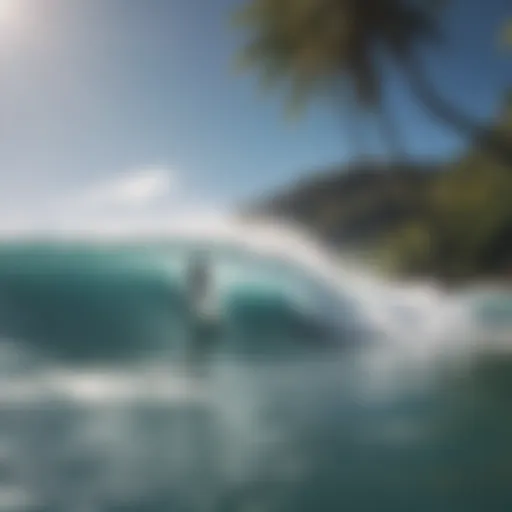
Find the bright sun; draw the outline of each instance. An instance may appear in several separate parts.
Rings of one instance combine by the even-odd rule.
[[[14,29],[18,27],[21,21],[22,15],[22,6],[23,0],[0,0],[0,29],[3,30],[10,29]]]

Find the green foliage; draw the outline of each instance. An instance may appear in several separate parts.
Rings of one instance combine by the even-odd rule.
[[[395,60],[402,61],[412,58],[418,44],[433,39],[437,34],[435,6],[440,3],[430,0],[421,0],[414,2],[404,2],[396,0],[250,0],[235,16],[235,26],[242,27],[249,35],[248,42],[239,55],[239,63],[242,68],[258,68],[265,86],[284,84],[290,89],[290,103],[294,109],[319,93],[338,93],[342,89],[340,83],[348,80],[355,88],[359,102],[366,106],[377,106],[381,100],[381,67],[377,54],[382,49]]]
[[[329,245],[337,247],[342,251],[353,250],[373,255],[371,259],[383,270],[404,275],[433,276],[448,280],[501,275],[512,271],[512,174],[509,168],[500,164],[480,150],[471,149],[462,158],[448,165],[417,165],[383,167],[376,164],[355,167],[315,178],[301,184],[295,189],[272,199],[258,209],[271,214],[291,218],[303,224],[323,238]],[[512,102],[509,94],[495,128],[512,142]]]
[[[509,169],[499,165],[479,151],[473,150],[430,183],[428,197],[428,210],[414,227],[413,236],[408,226],[389,235],[385,242],[386,251],[392,254],[396,269],[403,272],[433,273],[445,278],[462,279],[478,275],[494,275],[512,270],[512,176]],[[508,104],[497,128],[505,135],[512,136],[512,107]],[[422,247],[419,241],[430,239],[429,247]]]
[[[383,76],[385,69],[391,64],[398,66],[416,98],[438,119],[448,124],[462,135],[494,155],[500,161],[512,166],[512,148],[497,134],[491,135],[474,119],[460,111],[442,97],[431,83],[423,65],[419,49],[443,40],[439,15],[445,2],[441,0],[248,0],[235,17],[236,25],[244,29],[249,39],[238,56],[241,68],[258,69],[264,86],[282,86],[287,90],[288,112],[294,116],[310,99],[333,95],[347,102],[351,101],[346,85],[354,92],[358,108],[372,109],[385,119]],[[396,154],[397,140],[388,129],[395,121],[388,117],[383,132],[392,151]]]
[[[378,255],[378,260],[385,269],[393,273],[421,274],[429,272],[430,268],[431,255],[433,250],[431,234],[427,227],[424,223],[410,222],[388,235],[386,242],[381,247],[377,247]]]
[[[429,111],[467,137],[474,144],[466,156],[440,174],[419,177],[417,172],[405,179],[399,172],[389,172],[385,180],[369,168],[359,179],[353,175],[338,177],[330,187],[307,187],[286,204],[289,213],[320,232],[331,243],[346,244],[372,241],[387,262],[398,271],[406,273],[433,274],[455,279],[478,274],[504,272],[512,263],[512,104],[510,93],[502,114],[492,129],[482,126],[444,100],[430,83],[430,79],[418,58],[418,47],[440,42],[439,15],[443,2],[434,0],[249,0],[236,16],[236,22],[249,36],[240,56],[241,67],[260,70],[263,85],[287,87],[290,112],[297,112],[309,99],[334,94],[346,99],[347,84],[355,90],[358,106],[383,112],[382,64],[395,63],[402,69],[414,94]],[[512,48],[512,26],[509,22],[503,32],[503,41]]]

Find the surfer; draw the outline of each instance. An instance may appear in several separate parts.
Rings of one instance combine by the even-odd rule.
[[[214,286],[211,265],[208,257],[205,253],[199,252],[190,258],[187,270],[186,281],[188,309],[189,344],[188,351],[192,365],[196,369],[204,365],[210,354],[218,333],[217,302],[214,292]]]

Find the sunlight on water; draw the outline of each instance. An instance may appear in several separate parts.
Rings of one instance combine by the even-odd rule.
[[[58,242],[11,241],[0,248],[0,480],[0,511],[314,511],[319,510],[468,511],[509,509],[512,446],[508,438],[512,417],[508,412],[508,387],[512,382],[512,361],[488,349],[507,339],[507,298],[470,292],[449,295],[433,285],[388,283],[347,264],[341,266],[316,244],[296,231],[275,225],[246,226],[223,222],[222,227],[157,233],[115,239],[110,231],[103,241],[80,242],[61,236]],[[191,366],[182,357],[189,338],[184,320],[182,275],[189,249],[208,246],[213,254],[223,327],[210,352]]]

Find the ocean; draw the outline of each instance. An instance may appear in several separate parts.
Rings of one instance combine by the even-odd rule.
[[[117,242],[17,240],[0,245],[0,511],[142,511],[311,512],[322,511],[506,511],[512,508],[512,414],[509,402],[512,367],[507,348],[512,320],[511,297],[491,293],[446,297],[428,287],[371,286],[372,279],[350,280],[347,276],[330,287],[291,262],[219,245],[199,247],[176,241]],[[188,358],[193,336],[187,317],[185,272],[189,255],[209,248],[222,322],[205,342],[199,358]]]

